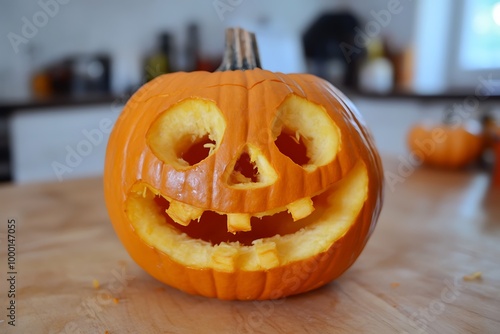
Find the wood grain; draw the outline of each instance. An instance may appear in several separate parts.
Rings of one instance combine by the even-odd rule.
[[[0,270],[2,279],[7,272],[6,255],[6,227],[8,219],[16,218],[17,273],[16,328],[6,324],[7,284],[4,278],[0,283],[0,333],[119,333],[406,333],[498,333],[500,326],[500,190],[491,188],[489,175],[475,171],[453,172],[419,169],[392,187],[387,187],[385,204],[379,224],[359,260],[338,280],[316,291],[284,300],[260,302],[227,302],[191,296],[174,290],[154,280],[132,262],[117,239],[108,220],[103,200],[101,179],[88,179],[58,183],[0,187]],[[386,172],[398,173],[398,160],[386,157],[384,161]],[[463,276],[481,271],[483,278],[464,282]],[[99,280],[99,289],[93,288],[93,280]]]

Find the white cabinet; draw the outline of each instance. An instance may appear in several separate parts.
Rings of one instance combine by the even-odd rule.
[[[106,147],[110,131],[124,105],[109,104],[80,107],[66,107],[29,110],[19,110],[13,113],[9,121],[12,165],[13,169],[13,180],[19,183],[56,180],[62,181],[68,179],[102,174]]]

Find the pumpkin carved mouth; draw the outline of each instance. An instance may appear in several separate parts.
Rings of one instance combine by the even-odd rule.
[[[201,268],[210,267],[221,271],[233,272],[237,267],[248,271],[272,268],[309,257],[327,250],[335,241],[342,237],[355,221],[368,195],[368,176],[365,164],[360,160],[344,178],[313,198],[305,198],[283,207],[264,212],[251,214],[213,212],[175,201],[163,195],[155,188],[144,182],[137,182],[130,191],[126,203],[127,215],[139,237],[149,245],[190,267]],[[231,220],[242,215],[249,215],[250,230],[246,231],[232,232],[228,230]]]

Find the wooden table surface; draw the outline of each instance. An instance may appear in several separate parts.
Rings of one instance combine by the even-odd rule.
[[[101,179],[91,179],[36,185],[6,185],[0,189],[0,333],[156,333],[425,333],[500,333],[500,189],[491,189],[488,175],[477,171],[447,172],[425,169],[404,172],[397,183],[387,187],[385,205],[377,227],[366,248],[356,263],[338,280],[318,290],[298,296],[276,301],[254,302],[228,302],[187,295],[163,285],[146,274],[129,258],[113,231],[104,206]],[[8,324],[9,291],[7,253],[7,224],[10,219],[15,219],[15,255],[16,310],[15,327]],[[398,174],[399,162],[394,159],[383,159],[387,172]],[[463,277],[480,271],[483,277],[469,280]],[[99,289],[93,286],[95,279],[100,283]]]

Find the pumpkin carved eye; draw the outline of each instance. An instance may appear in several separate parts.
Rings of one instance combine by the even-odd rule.
[[[272,132],[274,141],[280,152],[287,156],[295,163],[302,166],[308,171],[313,171],[318,167],[323,166],[334,160],[339,149],[340,145],[340,130],[322,106],[313,103],[304,98],[294,95],[289,95],[278,108],[278,113],[272,125]]]
[[[147,133],[146,138],[148,145],[155,155],[165,163],[170,165],[179,170],[183,170],[204,160],[216,151],[219,146],[225,131],[226,123],[224,118],[221,112],[214,102],[208,100],[191,98],[178,103],[163,113],[155,120]]]

